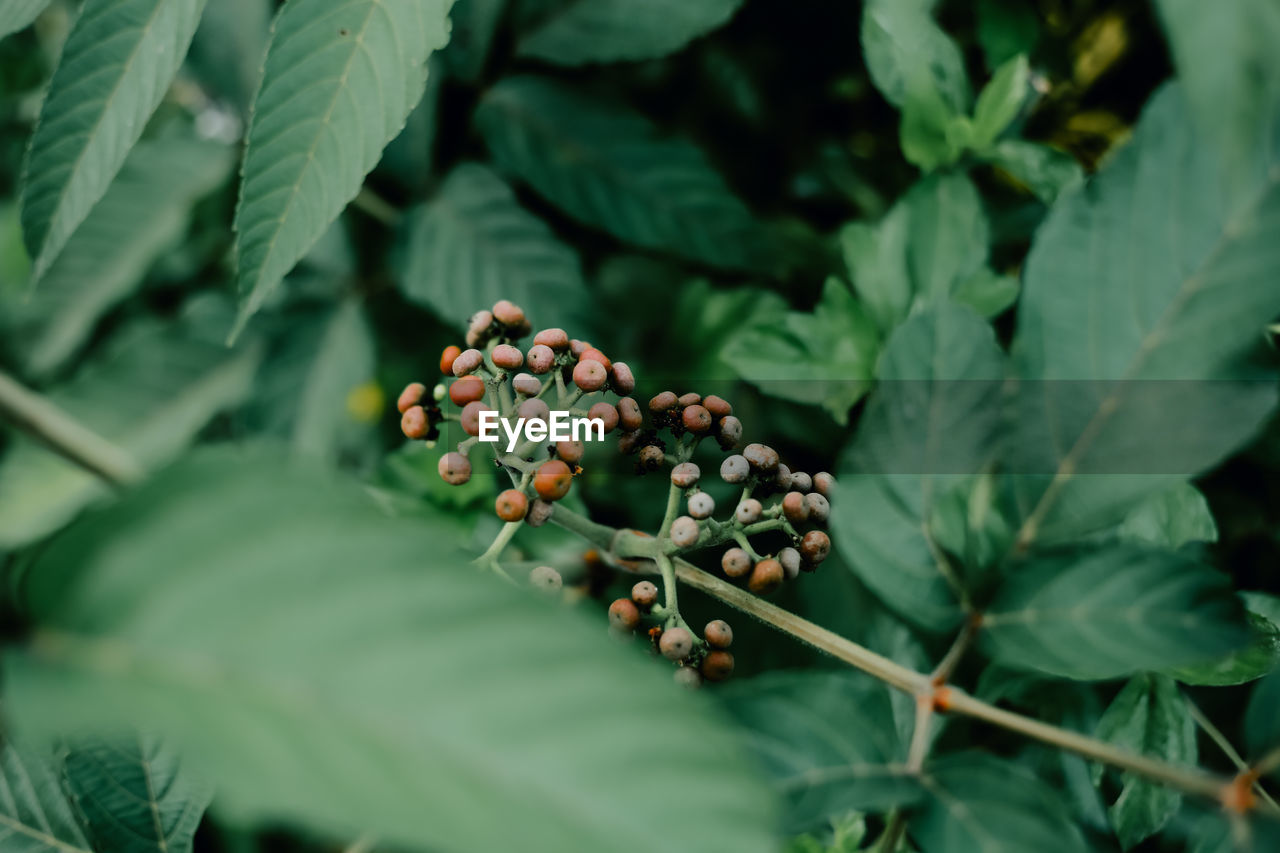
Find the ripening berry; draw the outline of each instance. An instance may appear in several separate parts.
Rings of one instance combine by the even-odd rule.
[[[438,473],[445,482],[451,485],[460,485],[466,483],[470,478],[472,470],[469,460],[459,452],[450,452],[441,457],[438,463]]]
[[[809,518],[809,508],[805,500],[806,496],[797,491],[791,491],[786,494],[782,501],[783,512],[788,521],[795,525],[803,524]]]
[[[628,395],[635,389],[635,378],[629,366],[622,362],[615,362],[609,370],[610,385],[617,394]]]
[[[688,666],[681,666],[675,670],[673,677],[676,683],[681,686],[690,689],[695,689],[701,686],[702,681],[702,677],[698,671],[692,667]]]
[[[659,649],[662,655],[671,661],[678,661],[687,657],[692,650],[694,641],[693,635],[686,629],[682,627],[674,627],[663,632],[659,641]]]
[[[534,478],[534,487],[539,496],[548,501],[554,501],[564,497],[568,492],[572,483],[572,473],[568,465],[563,461],[556,459],[543,463],[539,468]]]
[[[748,583],[749,590],[758,595],[765,595],[777,589],[783,582],[785,575],[784,569],[776,559],[765,559],[757,563],[752,570]]]
[[[643,425],[643,415],[637,402],[632,397],[622,397],[616,405],[620,425],[624,431],[636,431]]]
[[[791,484],[792,474],[790,468],[780,462],[775,473],[774,483],[779,489],[786,490],[791,490]]]
[[[696,519],[705,519],[710,517],[714,511],[715,507],[715,502],[711,495],[704,492],[697,492],[689,497],[687,504],[689,515]]]
[[[629,631],[633,630],[639,625],[641,615],[636,605],[629,598],[618,598],[612,602],[608,610],[609,623],[614,629]]]
[[[519,369],[524,364],[524,355],[517,347],[507,344],[501,344],[493,348],[491,355],[493,363],[498,367],[507,370]]]
[[[585,353],[588,349],[592,349],[592,345],[588,342],[577,339],[570,339],[569,344],[569,350],[576,359],[581,359],[583,353]]]
[[[466,342],[469,347],[477,347],[483,344],[493,323],[494,317],[490,311],[482,310],[472,315],[466,335]]]
[[[557,352],[565,350],[569,347],[569,338],[567,334],[563,329],[557,328],[549,328],[540,331],[535,335],[533,341],[535,345],[543,345]]]
[[[720,419],[717,425],[717,440],[721,448],[725,450],[735,449],[742,438],[743,429],[741,422],[737,417],[730,415]]]
[[[819,524],[824,524],[828,521],[830,512],[830,505],[828,499],[821,494],[815,492],[805,496],[805,502],[809,512],[810,519]]]
[[[735,519],[742,524],[749,524],[753,523],[759,519],[763,509],[760,501],[753,498],[749,498],[739,503],[735,511]]]
[[[420,406],[415,405],[406,410],[402,415],[401,428],[404,435],[411,439],[424,439],[430,430],[429,419],[424,409]]]
[[[647,470],[657,470],[665,463],[665,456],[664,451],[660,447],[650,444],[642,448],[639,455],[640,464]]]
[[[677,399],[677,405],[682,408],[699,404],[703,401],[701,395],[694,392],[690,392],[680,395]]]
[[[732,645],[733,633],[731,627],[723,620],[718,619],[707,623],[704,629],[704,638],[708,645],[717,649],[727,649]]]
[[[647,608],[656,603],[658,595],[658,590],[655,584],[649,581],[640,581],[633,586],[631,592],[631,600],[640,607]]]
[[[537,420],[548,421],[550,416],[550,410],[548,405],[544,400],[540,399],[530,398],[522,402],[517,409],[517,416],[527,419],[525,421]]]
[[[721,565],[724,572],[728,577],[737,578],[744,576],[751,570],[752,566],[751,558],[747,551],[739,547],[734,547],[725,551],[721,560]]]
[[[824,561],[830,553],[831,543],[829,536],[824,532],[815,530],[805,534],[800,543],[799,550],[804,560],[812,564],[818,564]]]
[[[685,428],[691,432],[698,434],[704,433],[710,430],[713,422],[711,415],[706,408],[697,404],[685,407],[682,414],[682,422]]]
[[[493,317],[500,323],[506,326],[517,327],[524,323],[526,319],[525,312],[518,306],[508,300],[503,299],[494,304],[491,312]]]
[[[813,481],[809,474],[798,471],[791,474],[791,488],[806,494],[811,491],[813,487]]]
[[[453,365],[456,359],[462,352],[461,348],[455,345],[446,346],[441,355],[439,365],[441,373],[447,375],[452,373]]]
[[[571,441],[560,441],[555,444],[556,455],[570,465],[576,465],[583,457],[585,450],[584,444],[580,441]]]
[[[531,372],[538,375],[544,374],[550,371],[554,365],[555,359],[555,354],[551,348],[543,344],[536,344],[528,350],[527,364]]]
[[[542,385],[540,381],[530,374],[526,373],[520,373],[515,376],[512,381],[512,386],[516,393],[528,397],[532,397],[537,395],[541,391]]]
[[[471,373],[481,366],[483,362],[483,355],[478,349],[472,348],[459,354],[454,360],[452,364],[452,372],[457,377],[461,377]]]
[[[735,484],[745,482],[750,472],[749,464],[743,456],[734,454],[723,459],[720,470],[720,476],[726,483]]]
[[[479,424],[480,414],[485,411],[490,411],[480,400],[467,403],[464,407],[460,415],[460,424],[465,433],[471,436],[478,436],[480,429]]]
[[[744,449],[743,454],[753,469],[763,472],[774,472],[779,464],[779,458],[777,452],[766,445],[758,443],[751,443]]]
[[[670,476],[672,484],[680,488],[688,488],[694,485],[699,481],[700,475],[700,468],[695,463],[689,462],[684,462],[677,465],[673,468]]]
[[[397,409],[401,414],[405,413],[408,409],[418,404],[422,399],[426,392],[426,386],[422,383],[414,382],[407,385],[401,393],[397,402]]]
[[[673,521],[670,530],[670,537],[673,543],[680,547],[688,547],[694,545],[698,540],[700,531],[697,522],[689,516],[680,516]]]
[[[589,409],[587,415],[588,419],[599,419],[603,424],[603,431],[607,434],[613,431],[618,425],[620,420],[617,409],[614,405],[604,401],[593,404]]]
[[[585,392],[594,392],[600,390],[606,385],[608,376],[607,370],[601,362],[593,360],[581,360],[574,366],[572,374],[573,382]]]
[[[644,437],[643,433],[637,430],[635,431],[624,431],[618,438],[618,451],[625,455],[629,454],[635,451]]]
[[[613,362],[601,351],[597,348],[591,347],[582,352],[579,358],[580,361],[589,360],[597,361],[603,365],[607,371],[613,366]]]
[[[456,406],[465,406],[469,403],[481,400],[485,397],[486,385],[479,377],[468,375],[457,380],[449,386],[449,398]]]
[[[648,405],[650,410],[655,413],[663,412],[672,408],[677,404],[677,397],[672,391],[664,391],[651,398]]]
[[[820,494],[829,499],[831,496],[830,491],[835,482],[833,476],[827,472],[819,472],[813,476],[813,488]]]
[[[730,652],[718,650],[708,653],[702,662],[700,668],[702,676],[710,681],[716,682],[725,680],[731,676],[734,670],[734,657]]]
[[[800,554],[795,548],[787,547],[778,552],[777,558],[783,568],[787,580],[791,580],[798,576],[802,565],[802,559]]]
[[[563,580],[559,572],[550,566],[538,566],[531,571],[529,577],[529,584],[539,590],[550,593],[557,592],[562,588]]]
[[[554,504],[541,499],[536,499],[532,501],[525,517],[525,523],[532,527],[539,527],[546,523],[552,515],[554,510]]]
[[[732,406],[724,399],[716,395],[709,395],[702,401],[702,405],[709,411],[714,418],[719,419],[723,418],[732,414]]]
[[[498,517],[502,520],[508,522],[513,522],[523,520],[527,513],[529,503],[525,494],[517,489],[508,489],[499,494],[495,503],[495,510]]]

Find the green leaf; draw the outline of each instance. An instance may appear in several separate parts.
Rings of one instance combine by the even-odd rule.
[[[875,225],[858,222],[851,223],[842,230],[840,236],[845,265],[850,279],[858,296],[881,330],[888,333],[906,318],[914,297],[913,283],[907,260],[907,248],[911,235],[911,211],[908,204],[899,202]]]
[[[1079,163],[1069,154],[1043,144],[1015,139],[1005,139],[976,155],[982,160],[1003,171],[1023,185],[1042,201],[1049,205],[1061,194],[1081,184],[1084,179],[1083,171]]]
[[[897,734],[888,687],[856,673],[797,672],[772,674],[730,684],[719,693],[725,707],[744,730],[746,740],[787,805],[785,831],[795,833],[818,827],[852,810],[880,811],[918,801],[922,790],[905,767],[906,747]]]
[[[270,0],[219,0],[206,9],[193,40],[188,62],[198,72],[200,81],[235,104],[241,114],[247,117],[261,77],[275,4]]]
[[[190,320],[170,324],[142,323],[117,335],[106,357],[89,365],[72,381],[49,391],[49,400],[66,410],[87,417],[87,426],[133,455],[146,467],[163,465],[177,455],[215,414],[236,404],[247,395],[258,357],[254,349],[229,350],[219,342],[198,336]],[[28,439],[15,440],[0,464],[0,547],[12,548],[48,534],[75,516],[83,507],[112,494],[99,478]]]
[[[1196,726],[1184,697],[1175,682],[1166,676],[1143,674],[1132,678],[1116,697],[1100,719],[1095,736],[1136,753],[1178,764],[1194,766],[1197,761]],[[1130,773],[1123,773],[1121,792],[1109,808],[1112,826],[1123,847],[1127,850],[1165,827],[1179,809],[1183,797],[1178,791]],[[1104,774],[1102,765],[1094,765],[1094,785],[1100,785]]]
[[[336,460],[338,451],[351,443],[351,432],[358,433],[382,412],[376,411],[370,419],[362,412],[353,410],[353,393],[374,380],[376,364],[374,333],[360,303],[354,299],[348,299],[336,307],[325,320],[300,383],[292,389],[298,395],[292,422],[292,445],[296,451]]]
[[[743,0],[608,0],[574,0],[566,4],[519,41],[518,53],[560,65],[575,66],[587,64],[653,59],[675,52],[690,42],[722,26],[736,13]]]
[[[450,13],[451,31],[449,47],[440,54],[452,75],[468,82],[475,82],[479,80],[489,59],[492,43],[510,0],[457,0]]]
[[[1148,670],[1162,670],[1219,658],[1241,647],[1248,639],[1242,607],[1225,576],[1195,560],[1173,552],[1119,544],[1045,555],[1013,570],[983,614],[983,634],[992,657],[1008,665],[1076,679],[1108,679]]]
[[[847,423],[849,410],[868,388],[873,374],[878,343],[877,329],[845,284],[833,278],[826,282],[821,299],[812,313],[794,311],[767,318],[733,338],[725,348],[724,357],[743,379],[755,385],[768,395],[801,403],[820,404],[841,424]]]
[[[982,48],[988,69],[995,69],[1019,54],[1031,54],[1038,40],[1040,25],[1035,7],[1016,0],[978,0],[976,5],[977,23],[977,39]]]
[[[0,0],[0,38],[24,29],[32,23],[49,4],[51,0]]]
[[[869,0],[864,4],[861,28],[861,39],[865,61],[874,84],[889,102],[901,109],[906,102],[912,84],[910,78],[920,69],[926,74],[925,85],[936,92],[952,114],[967,114],[971,93],[962,55],[958,46],[932,19],[933,2],[929,0]]]
[[[63,48],[31,142],[23,183],[22,219],[27,248],[34,261],[33,280],[41,279],[72,235],[104,194],[165,94],[186,53],[206,0],[86,0]]]
[[[1019,55],[1004,63],[995,73],[977,99],[974,115],[974,148],[984,148],[992,144],[1009,126],[1017,116],[1026,98],[1029,83],[1030,69],[1025,55]]]
[[[902,106],[899,140],[904,158],[924,171],[929,172],[956,163],[972,142],[972,125],[968,117],[955,111],[933,87],[923,80],[923,70],[913,76],[914,82],[909,83],[906,98]]]
[[[1256,190],[1251,204],[1238,210],[1225,210],[1215,160],[1193,135],[1181,90],[1174,86],[1157,93],[1143,115],[1133,139],[1084,190],[1057,203],[1036,236],[1026,267],[1015,350],[1024,379],[1016,417],[1018,428],[1010,469],[1028,475],[1017,480],[1026,514],[1021,542],[1060,540],[1115,523],[1144,495],[1203,471],[1252,436],[1276,403],[1275,381],[1245,365],[1243,357],[1258,343],[1266,320],[1280,311],[1280,294],[1267,270],[1280,263],[1280,245],[1273,238],[1280,225],[1280,169]]]
[[[398,267],[398,285],[407,298],[434,311],[439,317],[461,328],[477,309],[505,298],[512,300],[545,325],[573,328],[581,323],[587,292],[576,253],[557,239],[546,224],[520,206],[510,188],[487,167],[469,163],[457,167],[448,175],[435,198],[409,215],[400,235],[402,257]]]
[[[905,202],[910,210],[911,236],[908,248],[908,260],[916,292],[923,303],[930,304],[946,299],[956,288],[981,270],[986,261],[990,239],[989,224],[978,193],[971,180],[961,172],[927,177],[913,186],[906,195]]]
[[[1021,767],[985,754],[961,753],[931,762],[926,766],[924,782],[931,795],[922,809],[908,822],[908,831],[922,849],[931,853],[1058,853],[1084,853],[1087,848],[1079,830],[1069,817],[1058,795]]]
[[[1280,670],[1261,680],[1253,690],[1245,715],[1245,732],[1248,755],[1254,759],[1260,759],[1269,752],[1280,748],[1280,713],[1276,713],[1280,706]],[[1272,766],[1272,772],[1280,771],[1280,766]]]
[[[1242,593],[1241,597],[1246,608],[1250,639],[1247,646],[1218,660],[1170,671],[1169,675],[1185,684],[1215,686],[1233,686],[1258,679],[1280,668],[1280,598],[1262,593]]]
[[[203,784],[192,778],[174,753],[149,736],[137,736],[127,740],[78,744],[67,753],[64,760],[66,784],[98,848],[116,853],[191,853],[194,833],[213,792]]]
[[[138,288],[151,264],[187,232],[192,204],[220,185],[229,176],[233,158],[228,146],[185,139],[146,140],[136,147],[107,192],[47,271],[39,288],[28,300],[9,306],[4,322],[30,375],[46,377],[62,367],[88,339],[100,317]]]
[[[72,805],[59,785],[57,764],[52,756],[16,746],[7,738],[0,754],[0,845],[4,850],[25,853],[94,853],[77,819]]]
[[[666,667],[607,639],[598,621],[502,583],[464,562],[452,547],[450,517],[387,518],[376,509],[358,484],[279,461],[274,454],[225,451],[200,454],[160,475],[111,509],[92,516],[43,551],[26,578],[26,605],[37,626],[31,645],[6,654],[6,709],[18,729],[40,735],[84,727],[110,733],[137,722],[173,742],[193,769],[217,784],[219,814],[232,823],[294,821],[341,840],[369,832],[386,845],[416,849],[652,851],[673,843],[684,849],[774,850],[772,802],[739,753],[740,746],[704,696],[681,692]]]
[[[424,92],[428,56],[447,42],[450,0],[295,0],[286,4],[276,20],[249,131],[236,222],[239,287],[242,299],[233,337],[356,194],[388,143],[397,135]]]
[[[1190,542],[1218,542],[1217,525],[1205,498],[1192,484],[1183,482],[1147,498],[1130,511],[1118,529],[1118,536],[1127,541],[1157,545],[1172,549],[1177,549]]]
[[[837,493],[831,502],[836,546],[845,564],[895,612],[920,627],[939,632],[954,627],[963,617],[953,584],[960,582],[956,571],[929,534],[940,501],[954,491],[966,489],[995,452],[1004,357],[990,326],[966,308],[945,303],[913,316],[894,333],[883,352],[877,383],[852,444],[840,460]]]
[[[531,76],[507,77],[487,91],[476,112],[476,122],[501,170],[514,174],[575,219],[637,246],[665,251],[684,258],[728,269],[755,269],[772,263],[774,252],[767,235],[702,155],[688,140],[663,136],[646,118],[617,103],[595,99],[548,79]]]
[[[1013,275],[1000,275],[984,265],[976,272],[956,285],[952,294],[954,301],[968,306],[984,317],[991,318],[1000,315],[1016,301],[1020,286],[1018,278]]]
[[[1247,819],[1217,811],[1200,818],[1187,841],[1187,849],[1193,853],[1270,853],[1280,848],[1280,823],[1273,818],[1255,813],[1254,819]]]

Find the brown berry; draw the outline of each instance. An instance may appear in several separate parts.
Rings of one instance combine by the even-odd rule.
[[[819,524],[826,524],[829,518],[830,510],[830,504],[827,498],[821,494],[814,492],[805,496],[805,501],[809,514],[810,519]]]
[[[515,376],[512,381],[512,387],[519,394],[528,397],[533,397],[540,393],[542,388],[542,382],[529,373],[520,373]]]
[[[666,411],[677,405],[677,396],[672,392],[666,390],[651,398],[648,405],[650,410],[655,413]]]
[[[605,434],[612,432],[618,425],[620,420],[616,406],[607,402],[602,401],[594,404],[589,408],[586,416],[590,419],[599,419],[603,425],[603,430]]]
[[[694,638],[688,630],[682,627],[673,627],[663,632],[659,641],[659,649],[662,655],[671,661],[679,661],[688,656],[692,650]]]
[[[493,317],[500,323],[506,326],[517,327],[524,323],[526,318],[525,312],[518,306],[508,300],[503,299],[494,304],[491,312]]]
[[[573,381],[582,391],[593,392],[603,389],[607,382],[607,371],[603,364],[594,360],[581,360],[574,366],[572,374]]]
[[[477,377],[469,375],[458,379],[449,386],[449,397],[454,404],[461,407],[484,398],[486,389],[484,381]]]
[[[554,508],[553,504],[541,499],[533,500],[525,517],[525,523],[532,527],[539,527],[546,523],[553,514]]]
[[[829,556],[831,545],[830,537],[824,532],[815,530],[805,534],[801,541],[799,548],[800,553],[804,560],[815,565],[824,561]]]
[[[483,362],[483,355],[478,349],[472,348],[459,354],[454,360],[452,364],[452,373],[457,377],[461,377],[471,373],[480,367]]]
[[[716,439],[723,450],[730,450],[736,448],[742,436],[743,430],[741,422],[737,417],[730,415],[719,419]]]
[[[612,602],[608,610],[608,614],[611,627],[621,630],[632,631],[639,625],[641,615],[636,605],[629,598],[618,598]]]
[[[718,650],[707,654],[700,666],[700,671],[703,677],[710,681],[716,682],[725,680],[731,676],[734,670],[734,656],[730,652]]]
[[[774,472],[779,464],[779,458],[777,452],[766,445],[758,443],[751,443],[745,448],[742,455],[746,458],[752,468],[762,472]]]
[[[557,457],[572,465],[576,465],[583,457],[585,450],[584,444],[580,441],[560,441],[555,444]]]
[[[529,503],[525,494],[517,489],[508,489],[499,494],[495,503],[495,511],[499,518],[507,522],[516,522],[525,518]]]
[[[401,427],[403,434],[409,439],[424,439],[430,431],[430,425],[428,417],[424,409],[416,405],[409,408],[402,414]]]
[[[725,551],[721,560],[721,565],[724,572],[728,577],[737,578],[744,576],[753,568],[751,558],[747,551],[739,547],[734,547]]]
[[[623,430],[630,431],[638,430],[643,424],[643,415],[637,402],[632,397],[622,397],[616,405],[619,418],[619,423]]]
[[[710,430],[713,422],[711,415],[706,408],[697,404],[685,407],[682,414],[683,425],[691,432],[700,434]]]
[[[726,621],[717,619],[707,623],[704,629],[704,638],[708,645],[717,649],[726,649],[731,646],[733,638],[733,631]]]
[[[462,352],[461,348],[455,345],[449,345],[442,352],[439,365],[441,373],[447,375],[452,373],[453,365],[456,359]]]
[[[633,392],[635,388],[635,378],[629,366],[622,362],[615,362],[610,369],[610,385],[617,394],[627,395]]]
[[[469,460],[459,452],[450,452],[441,457],[438,463],[438,473],[445,482],[451,485],[460,485],[469,481],[472,470]]]
[[[803,494],[797,491],[791,491],[786,494],[782,501],[783,512],[789,522],[796,526],[803,523],[809,518],[809,508]]]
[[[592,348],[591,343],[578,339],[570,339],[569,344],[569,349],[574,357],[580,359],[583,353]]]
[[[517,347],[507,344],[501,344],[493,348],[491,355],[493,362],[497,367],[508,370],[519,369],[524,363],[524,354]]]
[[[664,451],[660,447],[651,444],[642,448],[639,455],[639,459],[642,466],[648,470],[656,470],[664,465],[665,459]]]
[[[722,398],[716,395],[709,395],[702,401],[702,405],[709,411],[714,418],[719,419],[731,415],[733,410],[731,404]]]
[[[480,426],[479,422],[481,413],[490,410],[482,402],[478,401],[468,402],[464,407],[460,415],[460,424],[465,432],[471,436],[478,436],[480,431]]]
[[[819,472],[813,476],[813,488],[820,494],[830,499],[831,495],[830,492],[835,483],[834,477],[829,472]]]
[[[631,592],[631,599],[636,605],[646,608],[650,607],[657,602],[658,590],[655,584],[649,581],[640,581],[633,586]]]
[[[681,395],[677,398],[677,404],[682,408],[699,404],[703,401],[701,395],[693,392],[689,392]]]
[[[799,471],[791,473],[791,488],[801,492],[807,493],[811,491],[813,487],[813,481],[809,474]]]
[[[625,455],[629,454],[635,451],[644,437],[643,433],[636,431],[624,431],[618,438],[618,451]]]
[[[538,376],[550,371],[554,365],[555,359],[555,354],[551,348],[543,344],[536,344],[529,349],[527,363],[530,371]]]
[[[397,402],[397,408],[399,412],[403,414],[410,408],[420,403],[426,391],[425,385],[418,382],[414,382],[407,385],[401,393]]]
[[[700,475],[700,470],[698,465],[692,462],[684,462],[677,465],[672,469],[670,477],[672,484],[680,488],[688,488],[694,485],[699,481]]]
[[[579,358],[580,361],[587,360],[592,360],[597,361],[603,365],[607,371],[612,368],[613,363],[603,352],[596,348],[592,347],[583,351]]]
[[[563,329],[557,328],[550,328],[539,331],[534,337],[533,341],[535,345],[543,345],[557,352],[566,350],[569,346],[569,338],[567,334]]]
[[[783,582],[785,575],[782,565],[776,559],[766,559],[758,562],[752,570],[748,583],[749,590],[758,595],[765,595],[777,589]]]
[[[540,466],[534,478],[534,487],[539,496],[548,501],[554,501],[564,497],[568,492],[572,484],[572,473],[568,465],[559,459],[547,461]]]

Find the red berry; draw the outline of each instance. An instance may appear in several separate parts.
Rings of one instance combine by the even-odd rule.
[[[663,632],[659,641],[659,649],[663,656],[673,661],[678,661],[688,656],[693,647],[693,636],[688,630],[682,627],[674,627]]]
[[[729,415],[720,419],[717,425],[717,440],[721,448],[725,450],[735,449],[741,439],[743,430],[741,422],[736,416]]]
[[[732,414],[732,407],[727,401],[720,397],[715,395],[709,395],[702,401],[702,405],[709,411],[714,418],[718,419],[723,418]]]
[[[753,568],[751,558],[747,551],[739,547],[734,547],[725,551],[721,560],[722,569],[728,577],[737,578],[744,576]]]
[[[734,670],[734,657],[730,652],[718,650],[707,654],[700,667],[700,671],[703,677],[710,681],[716,682],[725,680],[731,676]]]
[[[518,394],[528,397],[533,397],[540,393],[542,388],[542,382],[533,376],[527,373],[520,373],[515,376],[512,381],[512,386]]]
[[[540,375],[549,372],[554,365],[555,353],[551,348],[543,344],[536,344],[528,351],[528,366],[532,373]]]
[[[464,406],[460,416],[460,423],[464,431],[471,436],[479,436],[480,428],[479,422],[481,413],[489,410],[481,401],[474,401],[468,403]]]
[[[503,299],[494,304],[491,313],[498,322],[506,326],[517,327],[524,323],[526,318],[525,312],[518,306],[508,300]]]
[[[467,482],[470,478],[472,469],[468,459],[460,453],[452,452],[442,456],[438,463],[438,472],[443,480],[451,485],[460,485]]]
[[[820,494],[830,499],[831,495],[830,492],[835,483],[834,477],[829,472],[819,472],[813,476],[813,488]]]
[[[610,382],[614,391],[619,394],[627,395],[633,392],[635,388],[635,378],[629,366],[622,362],[615,362],[610,369]]]
[[[830,553],[831,543],[829,536],[824,532],[815,530],[805,534],[800,543],[799,550],[805,561],[812,564],[818,564],[824,561]]]
[[[570,489],[572,482],[572,473],[568,465],[563,461],[556,459],[544,463],[538,470],[534,478],[534,487],[539,496],[548,501],[554,501],[564,497]]]
[[[636,605],[646,608],[650,607],[657,602],[658,590],[655,584],[649,581],[640,581],[633,586],[631,592],[631,599]]]
[[[571,465],[576,465],[582,458],[584,454],[585,448],[581,441],[560,441],[556,443],[556,453],[558,457]]]
[[[455,405],[464,406],[472,402],[484,399],[486,389],[484,381],[477,377],[468,375],[456,380],[449,388],[449,398]]]
[[[608,372],[612,367],[613,363],[603,352],[596,348],[592,347],[583,351],[579,357],[579,361],[588,360],[593,360],[602,364]]]
[[[694,392],[690,392],[682,395],[677,398],[677,404],[682,408],[694,405],[699,405],[702,401],[702,396]]]
[[[638,404],[632,397],[622,397],[616,405],[619,418],[619,423],[624,431],[637,431],[643,424],[643,416]]]
[[[803,494],[797,491],[791,491],[786,494],[782,501],[783,512],[789,522],[796,526],[803,523],[809,518],[809,509]]]
[[[712,647],[718,649],[727,649],[732,644],[733,634],[731,627],[723,620],[716,619],[706,624],[704,631],[704,640]]]
[[[592,348],[592,345],[588,342],[572,338],[569,342],[569,350],[575,358],[581,359],[583,353]]]
[[[611,603],[608,612],[610,624],[614,629],[629,631],[633,630],[639,625],[641,616],[637,606],[628,598],[618,598]]]
[[[575,366],[572,373],[573,382],[584,391],[589,392],[597,391],[603,388],[607,382],[607,371],[603,364],[594,360],[581,360]]]
[[[397,408],[399,412],[403,414],[410,408],[418,404],[422,399],[426,391],[425,385],[418,382],[414,382],[407,385],[401,393],[397,402]]]
[[[406,410],[402,415],[401,428],[404,435],[411,439],[424,439],[430,430],[429,420],[425,411],[421,406],[415,405]]]
[[[525,494],[517,489],[507,489],[498,496],[495,503],[495,511],[499,518],[507,522],[521,521],[526,515],[529,503]]]
[[[751,573],[748,583],[749,590],[758,595],[765,595],[777,589],[783,582],[785,575],[783,567],[776,559],[765,559],[757,563]]]
[[[606,434],[610,433],[618,426],[620,418],[616,407],[612,404],[602,401],[594,404],[588,409],[587,417],[591,419],[598,419],[602,421],[603,425],[603,429]]]
[[[712,417],[706,408],[697,404],[687,406],[682,412],[682,421],[686,429],[694,433],[703,433],[709,431],[712,425]]]
[[[493,349],[491,357],[496,366],[503,369],[511,370],[520,368],[524,362],[524,355],[517,347],[507,344],[500,344]]]
[[[478,349],[472,348],[459,354],[454,360],[452,364],[452,373],[457,377],[461,377],[471,373],[480,367],[483,362],[483,355]]]
[[[550,328],[539,331],[535,336],[533,340],[534,344],[546,346],[555,351],[563,351],[569,347],[569,338],[567,334],[563,329],[557,328]]]
[[[441,373],[447,375],[452,373],[452,368],[455,360],[462,352],[461,348],[455,345],[449,345],[442,352],[439,365]]]
[[[650,411],[657,413],[665,411],[674,407],[677,403],[677,397],[672,391],[664,391],[650,399],[649,404]]]

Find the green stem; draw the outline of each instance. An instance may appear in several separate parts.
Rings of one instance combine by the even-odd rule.
[[[524,525],[523,521],[507,522],[484,553],[474,560],[473,564],[487,566],[501,575],[498,560],[502,552],[516,533]]]
[[[907,822],[905,816],[901,811],[894,809],[889,814],[885,829],[877,841],[874,848],[875,853],[894,853],[898,848],[905,833]]]
[[[1228,758],[1239,771],[1246,772],[1250,769],[1248,764],[1226,737],[1201,710],[1184,691],[1183,697],[1193,721],[1200,727]],[[1252,788],[1259,798],[1264,801],[1272,813],[1280,813],[1280,807],[1258,779],[1254,781]]]

